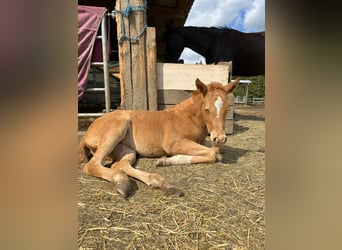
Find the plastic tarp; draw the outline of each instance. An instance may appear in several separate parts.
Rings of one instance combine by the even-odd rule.
[[[82,99],[84,92],[86,87],[93,49],[98,30],[101,23],[103,17],[106,12],[106,8],[102,7],[96,7],[90,6],[78,5],[78,100]]]

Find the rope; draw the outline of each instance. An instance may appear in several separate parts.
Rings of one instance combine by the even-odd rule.
[[[122,18],[121,24],[122,34],[119,40],[120,44],[121,43],[125,40],[128,40],[132,42],[138,42],[141,36],[145,31],[147,27],[146,20],[146,14],[147,4],[146,0],[144,1],[144,5],[136,6],[132,6],[129,4],[129,0],[126,0],[126,5],[125,9],[121,10],[119,10],[115,9],[114,12],[121,15],[121,20]],[[143,11],[144,13],[145,18],[144,24],[142,29],[137,35],[132,37],[127,35],[126,34],[126,33],[123,20],[124,18],[128,18],[133,11]]]

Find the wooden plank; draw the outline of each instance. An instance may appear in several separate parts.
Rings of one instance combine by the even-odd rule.
[[[119,73],[120,71],[120,67],[119,69],[120,65],[118,64],[110,66],[108,68],[109,73]]]
[[[158,108],[157,95],[157,63],[156,42],[156,29],[153,27],[149,27],[147,28],[146,37],[146,51],[147,59],[146,57],[147,71],[147,85],[148,105],[148,110],[157,110]]]
[[[230,110],[228,112],[226,116],[226,119],[233,119],[234,115],[234,106],[230,106]]]
[[[173,89],[196,90],[195,81],[198,77],[203,82],[208,84],[215,81],[222,83],[228,83],[228,77],[230,64],[217,65],[185,64],[158,63],[157,64],[157,83],[158,89]]]
[[[233,128],[234,130],[233,124],[234,126],[234,120],[232,119],[226,119],[225,122],[225,133],[229,135],[232,135],[233,133]]]
[[[133,105],[133,100],[132,95],[133,91],[132,84],[131,71],[130,42],[127,40],[122,40],[118,45],[119,58],[120,78],[121,99],[121,103],[120,105],[121,109],[132,109]],[[125,35],[129,35],[129,26],[127,18],[122,18],[120,14],[116,15],[117,27],[117,37],[119,42],[121,37],[124,33],[125,29]],[[127,1],[125,0],[117,0],[116,3],[116,9],[122,10],[126,7]],[[122,30],[122,23],[123,21],[124,30]]]
[[[253,97],[252,99],[252,103],[255,104],[263,104],[265,102],[265,98],[257,98]]]
[[[232,61],[227,61],[229,62],[219,62],[218,65],[228,65],[229,67],[228,78],[228,82],[231,82],[232,80],[232,70],[233,64],[232,66]]]
[[[235,109],[234,108],[235,97],[233,93],[230,93],[226,96],[228,97],[228,101],[230,105],[231,110]]]
[[[146,58],[145,47],[146,31],[138,38],[138,41],[131,41],[131,48],[132,66],[131,64],[132,72],[133,100],[133,109],[140,110],[147,110],[147,99],[146,66]],[[136,37],[143,29],[145,21],[145,16],[143,11],[137,11],[132,13],[129,17],[129,21],[130,37]],[[134,0],[130,2],[132,6],[142,6],[144,1],[142,0]]]
[[[175,106],[174,104],[170,104],[158,103],[158,110],[163,110],[169,108],[171,108]]]
[[[182,90],[158,90],[158,105],[174,105],[179,103],[184,100],[188,98],[192,95],[192,90],[191,92]]]
[[[230,105],[230,109],[226,116],[225,126],[225,130],[226,134],[231,135],[233,134],[234,120],[234,102],[235,98],[233,93],[229,93],[228,96],[228,101]]]

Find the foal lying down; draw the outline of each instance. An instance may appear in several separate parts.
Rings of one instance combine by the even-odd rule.
[[[240,79],[226,85],[218,83],[205,84],[197,78],[196,83],[196,90],[191,97],[171,108],[160,111],[126,110],[116,110],[97,119],[91,124],[79,145],[79,163],[85,163],[83,170],[86,174],[92,175],[113,182],[119,194],[125,197],[129,196],[131,189],[130,177],[137,179],[152,187],[159,188],[167,195],[184,195],[182,191],[173,184],[158,174],[146,172],[132,167],[136,160],[137,153],[143,157],[160,157],[156,164],[161,165],[187,164],[194,163],[216,163],[216,155],[220,146],[226,142],[225,125],[225,118],[229,108],[227,94],[233,91]],[[104,167],[104,160],[109,157],[114,162],[110,168]],[[207,147],[203,144],[209,132],[212,147]]]

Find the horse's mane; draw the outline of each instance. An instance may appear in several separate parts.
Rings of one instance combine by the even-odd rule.
[[[173,27],[167,24],[167,29],[163,35],[162,38],[163,41],[165,41],[168,34],[170,34],[174,32],[177,33],[178,30],[191,29],[201,30],[203,31],[216,33],[220,32],[228,32],[232,31],[241,32],[239,31],[226,26],[213,26],[209,27],[199,26],[191,26]]]
[[[212,26],[208,27],[200,26],[185,26],[183,27],[178,27],[172,28],[176,30],[179,29],[186,28],[190,28],[202,30],[206,30],[219,31],[239,31],[232,28],[225,26]]]
[[[225,91],[224,87],[221,83],[215,82],[213,82],[207,85],[208,89],[208,91],[210,91],[214,89],[218,89],[224,91]],[[196,95],[200,93],[200,91],[199,90],[195,90],[193,93],[193,95]]]
[[[208,28],[214,29],[225,30],[230,30],[228,31],[232,30],[236,30],[235,29],[225,26],[212,26]]]
[[[222,84],[215,82],[213,82],[207,85],[208,87],[208,91],[212,90],[213,89],[219,89],[225,91],[224,86]]]
[[[177,32],[177,30],[181,30],[185,28],[201,30],[205,31],[220,32],[232,32],[243,33],[248,34],[248,33],[252,34],[256,34],[261,35],[259,34],[264,34],[264,31],[252,32],[243,32],[232,28],[227,26],[213,26],[209,27],[199,26],[186,26],[182,27],[175,27],[168,31],[170,32],[175,31],[173,32]]]
[[[174,27],[173,28],[171,24],[167,24],[167,29],[163,35],[162,38],[163,41],[165,41],[168,34],[170,34],[173,32],[177,33],[178,30],[190,29],[199,30],[216,33],[220,32],[235,32],[239,33],[252,34],[265,37],[265,31],[251,32],[243,32],[232,28],[227,26],[212,26],[208,27],[200,26],[188,26]]]

